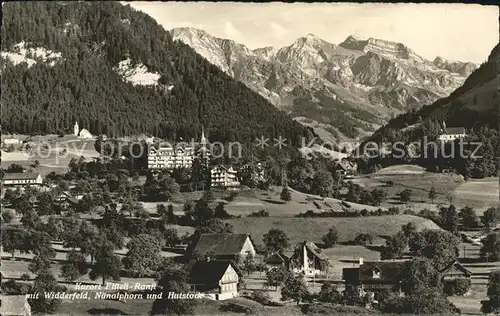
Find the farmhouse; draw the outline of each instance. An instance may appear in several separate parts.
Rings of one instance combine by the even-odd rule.
[[[357,170],[357,163],[353,162],[350,161],[344,158],[339,161],[336,166],[335,169],[336,170],[342,175],[354,174]]]
[[[0,315],[5,316],[27,316],[31,315],[31,307],[27,299],[27,295],[2,295],[0,307]]]
[[[441,134],[438,136],[438,140],[442,142],[451,142],[457,139],[461,139],[467,136],[466,131],[464,127],[451,127],[449,128],[445,128],[443,129]]]
[[[190,282],[193,292],[201,292],[213,299],[218,300],[223,300],[232,298],[238,296],[238,284],[242,274],[238,267],[232,261],[216,260],[210,258],[206,258],[208,259],[195,262],[190,271]]]
[[[291,265],[291,259],[293,255],[293,252],[277,252],[264,259],[264,261],[268,268],[278,267],[282,267],[287,270],[289,270]]]
[[[359,288],[360,293],[367,291],[374,293],[374,300],[377,301],[380,293],[386,291],[390,291],[403,295],[400,282],[406,261],[388,261],[386,262],[380,261],[378,262],[365,262],[356,268],[344,268],[342,278],[345,282],[346,286],[354,286]]]
[[[61,206],[65,208],[74,207],[78,205],[82,197],[81,196],[75,197],[72,196],[69,192],[65,191],[64,191],[57,195],[54,199],[54,203]]]
[[[235,187],[241,185],[237,179],[237,172],[231,167],[227,168],[223,166],[219,165],[212,168],[211,171],[211,187],[226,188]]]
[[[472,274],[472,272],[464,267],[458,262],[454,261],[451,263],[443,269],[439,271],[442,275],[444,283],[450,282],[459,279],[470,279]]]
[[[245,234],[202,234],[195,246],[193,252],[202,256],[210,254],[217,259],[235,259],[239,256],[245,256],[249,255],[254,257],[256,253],[255,247],[253,242],[249,235]]]
[[[309,276],[322,275],[326,274],[329,265],[328,258],[325,254],[321,253],[321,249],[316,246],[313,242],[304,241],[297,246],[291,259],[292,265],[292,270],[297,273],[304,273],[304,275]]]
[[[14,185],[41,185],[42,183],[42,178],[40,174],[41,173],[6,173],[3,178],[3,185],[7,186]]]

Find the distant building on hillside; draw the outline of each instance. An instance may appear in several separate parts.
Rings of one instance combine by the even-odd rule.
[[[40,173],[33,173],[27,172],[25,173],[5,173],[3,178],[2,181],[4,186],[27,185],[42,185],[43,181],[41,176]]]
[[[465,127],[451,127],[447,128],[445,122],[443,122],[441,133],[438,137],[438,141],[445,142],[451,142],[457,139],[461,139],[466,137],[467,136]]]
[[[237,172],[231,167],[228,168],[220,165],[212,168],[211,171],[211,187],[218,188],[227,188],[236,187],[240,185],[240,183],[237,178]]]
[[[85,139],[93,139],[93,135],[86,129],[81,129],[79,133],[79,137]]]
[[[337,164],[335,168],[340,174],[344,176],[347,175],[351,175],[356,173],[357,172],[357,168],[358,166],[356,162],[349,161],[349,160],[344,158],[340,160]]]
[[[264,169],[261,163],[260,162],[254,165],[247,164],[242,166],[238,171],[238,178],[241,183],[245,179],[252,179],[256,182],[265,180],[264,173]]]
[[[194,145],[190,145],[180,146],[182,145],[173,146],[167,143],[155,143],[149,147],[148,156],[148,169],[159,170],[164,169],[169,170],[179,168],[191,168],[196,157],[204,157],[207,161],[210,156],[210,150],[205,146],[208,142],[205,136],[204,130],[203,129],[200,143],[201,148],[197,151]],[[153,137],[147,139],[146,142],[149,143],[155,139]]]
[[[10,145],[17,145],[21,144],[21,140],[17,138],[6,138],[2,140],[2,143],[7,146]]]
[[[180,147],[175,148],[168,144],[168,145],[157,144],[150,147],[148,154],[148,169],[158,170],[165,169],[169,170],[179,168],[191,168],[194,158],[194,148],[189,146],[184,147]]]

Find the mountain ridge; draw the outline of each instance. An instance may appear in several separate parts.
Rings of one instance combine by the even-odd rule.
[[[460,85],[475,68],[475,64],[463,62],[435,62],[424,59],[403,44],[373,38],[363,39],[350,35],[340,44],[330,43],[310,33],[298,38],[289,46],[251,49],[230,39],[223,39],[213,36],[202,30],[190,28],[175,28],[170,31],[174,40],[180,40],[187,44],[213,64],[265,97],[276,106],[287,111],[294,117],[305,117],[330,126],[340,140],[357,138],[362,130],[372,132],[387,122],[391,117],[412,108],[417,108],[446,96]]]

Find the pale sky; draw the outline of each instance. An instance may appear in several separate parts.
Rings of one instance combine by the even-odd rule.
[[[178,27],[192,27],[202,29],[214,36],[231,39],[252,49],[269,46],[278,48],[289,45],[302,36],[311,33],[331,43],[338,44],[350,35],[355,35],[365,39],[370,37],[403,43],[418,54],[432,61],[437,55],[449,60],[469,61],[479,63],[486,60],[492,49],[499,41],[498,7],[473,4],[444,4],[338,3],[285,3],[187,2],[130,2],[131,6],[150,15],[167,30]]]

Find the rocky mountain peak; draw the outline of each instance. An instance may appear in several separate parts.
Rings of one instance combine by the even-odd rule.
[[[357,130],[372,131],[373,127],[384,123],[390,116],[410,108],[416,108],[423,104],[430,104],[438,98],[447,96],[452,91],[462,84],[470,70],[467,63],[438,65],[419,56],[404,44],[373,38],[363,39],[351,34],[339,45],[330,43],[311,33],[297,39],[290,45],[278,49],[267,47],[250,50],[245,46],[230,40],[223,40],[215,37],[191,38],[173,32],[174,37],[182,40],[211,62],[265,97],[277,106],[285,108],[297,117],[306,117],[334,127],[341,133],[349,137],[356,137]]]

